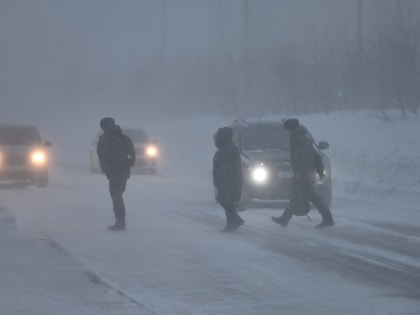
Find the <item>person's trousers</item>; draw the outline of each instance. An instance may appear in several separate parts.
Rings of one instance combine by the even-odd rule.
[[[235,203],[232,201],[219,201],[219,203],[223,208],[225,212],[227,224],[229,226],[233,225],[240,217],[237,213],[235,209]]]
[[[321,199],[316,193],[312,184],[308,183],[304,186],[306,186],[305,192],[307,196],[306,200],[314,205],[318,210],[324,221],[332,221],[332,215],[330,209],[325,205]],[[289,221],[292,217],[294,213],[292,209],[289,207],[284,210],[282,217],[286,220]]]
[[[109,189],[110,195],[112,199],[114,215],[115,215],[116,224],[118,225],[125,226],[125,205],[123,199],[123,193],[125,192],[127,179],[110,179],[109,182]]]
[[[309,190],[309,202],[310,202],[317,208],[319,212],[322,217],[323,221],[332,221],[332,215],[329,208],[325,205],[319,196],[315,192],[312,186]]]

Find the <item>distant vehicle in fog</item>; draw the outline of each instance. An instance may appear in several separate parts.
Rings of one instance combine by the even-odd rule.
[[[233,141],[239,148],[241,155],[244,180],[241,203],[247,204],[253,200],[264,201],[287,201],[290,197],[293,172],[291,168],[289,148],[289,135],[287,131],[284,127],[282,121],[263,121],[259,120],[253,121],[237,120],[230,126],[233,130]],[[315,187],[327,207],[331,204],[332,194],[331,169],[330,158],[322,151],[329,147],[328,142],[324,141],[316,142],[308,130],[302,125],[301,125],[316,150],[318,150],[323,160],[325,176],[321,179],[314,172],[314,175],[317,179]]]
[[[49,163],[49,156],[46,148],[51,147],[52,143],[48,141],[43,142],[39,132],[34,126],[28,125],[0,125],[0,179],[5,180],[14,180],[31,181],[39,187],[44,187],[48,186],[49,180],[49,175],[48,171]]]
[[[131,173],[136,173],[157,174],[157,161],[159,153],[158,147],[156,141],[151,141],[145,131],[141,129],[122,129],[122,132],[128,136],[132,141],[134,145],[136,153],[136,161],[135,165],[131,169]],[[100,173],[102,172],[100,167],[99,160],[96,149],[99,138],[103,133],[103,131],[99,131],[96,137],[92,142],[90,152],[90,169],[92,173]]]

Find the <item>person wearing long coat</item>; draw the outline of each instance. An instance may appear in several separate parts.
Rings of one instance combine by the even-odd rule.
[[[322,228],[334,225],[334,221],[330,210],[323,202],[315,191],[315,175],[317,172],[322,179],[324,171],[319,168],[315,160],[316,156],[314,153],[313,145],[304,128],[300,126],[298,119],[292,119],[285,120],[284,125],[285,129],[288,130],[290,137],[290,159],[294,177],[293,176],[292,187],[291,200],[281,217],[272,217],[272,220],[285,228],[293,215],[302,212],[309,212],[309,203],[314,204],[322,217],[322,222],[315,227]]]
[[[213,183],[216,190],[216,199],[225,211],[226,219],[226,227],[221,230],[223,232],[233,232],[243,224],[244,220],[236,213],[235,204],[240,200],[242,189],[243,181],[240,152],[232,140],[233,132],[231,127],[223,127],[218,129],[214,137],[215,145],[218,149],[213,158]]]

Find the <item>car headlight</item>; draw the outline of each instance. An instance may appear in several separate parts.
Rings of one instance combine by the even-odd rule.
[[[251,170],[251,177],[254,182],[258,184],[263,184],[267,182],[269,175],[267,168],[263,165],[262,164],[255,167]]]
[[[158,153],[157,147],[152,145],[151,145],[147,147],[145,153],[146,151],[146,154],[149,158],[153,158],[157,157]]]
[[[40,151],[35,151],[33,152],[32,152],[30,157],[31,161],[32,164],[38,166],[43,166],[45,165],[47,161],[47,157],[45,153],[46,152]]]

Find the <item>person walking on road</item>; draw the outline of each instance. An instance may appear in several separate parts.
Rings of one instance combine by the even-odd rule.
[[[240,199],[243,182],[240,153],[237,147],[232,141],[233,132],[230,127],[223,127],[218,129],[218,130],[214,137],[215,144],[218,149],[213,158],[213,183],[216,190],[216,199],[223,208],[226,216],[226,226],[220,232],[233,232],[243,224],[244,220],[236,213],[235,205]]]
[[[293,215],[304,215],[308,213],[310,208],[309,202],[313,204],[318,210],[322,217],[322,222],[315,227],[320,228],[324,228],[334,225],[334,221],[330,210],[316,193],[314,188],[316,180],[315,175],[317,172],[321,179],[324,176],[322,162],[321,158],[315,150],[311,141],[307,136],[305,129],[300,126],[298,119],[287,119],[284,123],[285,130],[288,130],[290,137],[290,159],[293,172],[291,198],[288,206],[284,211],[282,215],[278,217],[272,217],[273,221],[281,226],[286,227]]]
[[[102,172],[105,174],[109,182],[109,190],[113,205],[113,210],[115,218],[115,224],[108,227],[109,231],[122,231],[126,229],[126,223],[125,218],[126,214],[123,193],[125,192],[127,180],[130,176],[130,168],[134,165],[136,158],[134,146],[131,140],[127,135],[123,134],[120,127],[116,125],[114,119],[109,116],[100,120],[100,126],[103,132],[99,139],[97,146],[97,152]]]

